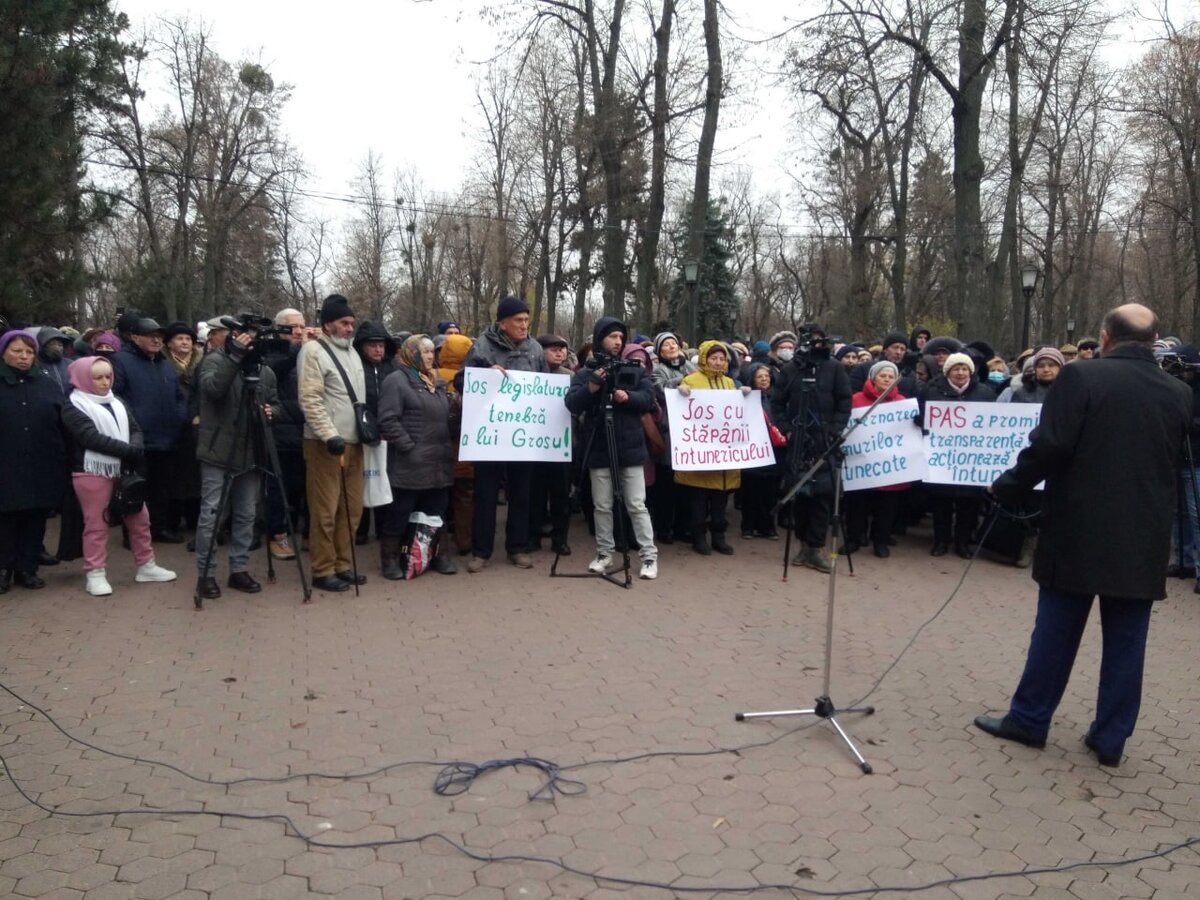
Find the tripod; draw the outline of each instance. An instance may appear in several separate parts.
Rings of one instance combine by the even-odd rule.
[[[625,502],[618,461],[614,416],[613,391],[606,385],[604,389],[602,416],[594,422],[584,454],[578,490],[582,491],[583,479],[591,477],[588,465],[598,432],[603,427],[608,458],[609,475],[612,487],[612,510],[614,538],[621,550],[623,559],[622,565],[623,581],[612,572],[594,573],[558,573],[557,569],[561,555],[558,548],[550,571],[550,577],[583,578],[600,577],[612,584],[629,589],[633,588],[628,541],[624,528]]]
[[[847,708],[839,710],[831,698],[831,668],[838,554],[835,542],[841,532],[841,507],[842,491],[841,468],[841,447],[879,403],[884,401],[894,389],[894,384],[879,396],[860,418],[854,421],[824,452],[780,501],[779,506],[791,501],[797,492],[814,478],[823,465],[828,465],[831,470],[833,485],[833,508],[826,535],[826,541],[831,563],[828,585],[822,694],[816,698],[813,708],[752,712],[739,712],[734,715],[737,722],[749,719],[814,715],[829,722],[849,749],[864,774],[870,774],[874,771],[837,719],[838,713],[862,713],[870,716],[876,711],[873,706]]]
[[[266,460],[267,468],[255,464],[245,469],[235,469],[234,464],[238,447],[236,440],[231,446],[223,468],[223,481],[210,537],[203,551],[204,564],[202,570],[207,573],[211,566],[219,532],[231,506],[233,481],[239,476],[257,470],[267,477],[275,479],[281,495],[289,541],[293,546],[297,546],[291,512],[274,437],[264,412],[261,400],[260,368],[257,362],[245,362],[243,369],[244,382],[238,401],[238,410],[235,419],[235,434],[249,427],[252,460]],[[310,602],[312,593],[299,552],[295,557],[304,603]],[[265,540],[267,560],[268,584],[276,583],[274,559],[270,551],[270,540]],[[266,497],[266,478],[259,480],[259,504],[265,507]],[[203,610],[203,601],[198,587],[193,597],[195,610]],[[197,545],[197,554],[202,551]]]

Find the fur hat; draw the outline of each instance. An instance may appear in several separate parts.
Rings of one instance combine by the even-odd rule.
[[[776,333],[770,338],[769,345],[770,352],[774,352],[779,344],[784,341],[789,341],[796,345],[798,342],[797,336],[794,332],[788,331],[781,331]]]
[[[963,352],[954,352],[949,355],[945,361],[942,368],[944,373],[948,373],[950,369],[957,365],[966,365],[972,375],[976,372],[975,364],[970,355]]]

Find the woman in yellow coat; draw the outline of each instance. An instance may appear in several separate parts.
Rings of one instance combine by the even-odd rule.
[[[726,540],[727,522],[726,510],[729,493],[741,486],[741,469],[729,470],[677,471],[674,475],[676,483],[688,488],[694,551],[702,555],[711,555],[712,550],[730,556],[734,551]],[[710,340],[701,343],[697,359],[698,371],[685,376],[678,389],[680,394],[686,397],[694,390],[735,390],[741,387],[726,374],[728,364],[728,347],[720,341]],[[706,527],[712,533],[711,549],[706,536]],[[750,388],[741,386],[742,393],[749,393]]]

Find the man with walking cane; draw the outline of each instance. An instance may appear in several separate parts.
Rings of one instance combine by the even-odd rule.
[[[361,359],[351,346],[356,320],[347,298],[335,293],[324,299],[320,316],[322,335],[304,345],[298,359],[300,403],[305,416],[303,449],[306,466],[307,495],[310,518],[310,551],[314,587],[322,591],[343,592],[366,581],[353,564],[354,537],[362,514],[363,454],[358,431],[356,403],[367,394]]]

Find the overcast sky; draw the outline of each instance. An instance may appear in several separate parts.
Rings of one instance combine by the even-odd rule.
[[[486,0],[342,0],[317,6],[241,0],[113,0],[131,19],[135,32],[145,22],[185,15],[210,25],[215,51],[230,61],[260,57],[275,81],[293,84],[293,95],[284,114],[284,125],[293,145],[301,152],[311,173],[306,189],[344,194],[369,148],[382,155],[388,173],[400,166],[415,168],[431,191],[450,194],[463,183],[467,166],[478,145],[468,130],[478,121],[473,79],[481,70],[476,63],[494,56],[501,45],[500,35],[480,16]],[[724,164],[752,166],[760,190],[787,189],[788,114],[756,105],[764,88],[760,85],[723,111],[717,154]],[[768,34],[815,0],[752,0],[752,17],[729,24],[741,37]],[[351,207],[335,203],[324,211],[343,217]],[[641,18],[629,25],[645,31]]]

